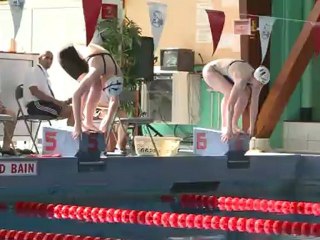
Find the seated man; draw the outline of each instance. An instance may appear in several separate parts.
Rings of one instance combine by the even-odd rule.
[[[60,101],[55,98],[51,86],[48,75],[47,70],[51,67],[53,59],[53,55],[50,51],[46,51],[39,56],[39,62],[26,76],[24,84],[24,101],[26,105],[28,114],[31,115],[49,116],[54,117],[59,119],[63,119],[67,118],[67,126],[74,126],[74,120],[73,116],[72,107],[68,105],[71,103],[70,100],[64,101]]]
[[[0,100],[0,114],[4,114],[9,115],[12,117],[12,121],[7,121],[3,122],[4,126],[3,146],[2,147],[2,155],[16,155],[16,154],[15,150],[10,147],[12,140],[16,124],[16,114],[11,110],[6,108]],[[0,81],[1,83],[1,78]],[[1,92],[1,88],[0,90]]]

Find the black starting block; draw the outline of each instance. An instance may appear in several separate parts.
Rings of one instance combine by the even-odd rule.
[[[100,133],[90,132],[84,132],[81,136],[79,143],[79,149],[75,156],[78,158],[78,170],[79,172],[98,171],[104,171],[105,167],[105,161],[100,160],[101,153],[104,151],[105,147],[105,143],[104,134]]]

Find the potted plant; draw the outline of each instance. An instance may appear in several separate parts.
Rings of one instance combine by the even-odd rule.
[[[135,64],[136,59],[134,48],[135,45],[141,45],[141,33],[142,29],[133,21],[126,17],[121,21],[116,18],[112,19],[104,20],[99,21],[98,26],[98,30],[102,39],[102,46],[110,52],[115,59],[119,65],[122,71],[124,78],[124,91],[131,93],[130,95],[137,96],[137,88],[138,90],[142,81],[134,75],[133,68]],[[121,103],[121,107],[126,111],[128,115],[132,115],[136,107],[136,97],[130,101],[126,101]]]

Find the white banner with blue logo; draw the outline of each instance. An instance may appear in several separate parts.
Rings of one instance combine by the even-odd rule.
[[[261,46],[261,53],[262,55],[261,64],[263,63],[268,49],[270,38],[272,31],[273,26],[275,22],[275,18],[267,16],[259,16],[259,27]]]
[[[165,3],[153,2],[148,2],[149,10],[149,15],[151,24],[151,28],[153,37],[154,45],[154,50],[156,50],[158,46],[161,36],[165,22],[166,18],[167,6]]]
[[[11,12],[14,25],[14,39],[15,39],[19,30],[22,17],[25,0],[9,0],[9,3]]]

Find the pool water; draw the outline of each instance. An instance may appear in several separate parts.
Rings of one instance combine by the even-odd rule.
[[[131,193],[102,196],[103,189],[98,193],[96,189],[85,196],[78,196],[71,192],[64,198],[37,197],[25,199],[21,198],[14,201],[1,200],[0,223],[0,229],[63,234],[51,239],[77,239],[71,236],[66,238],[66,234],[118,239],[139,240],[166,240],[211,240],[234,240],[249,239],[253,240],[290,239],[319,239],[314,236],[304,236],[303,233],[307,235],[313,234],[319,236],[320,230],[319,224],[320,208],[319,182],[306,182],[297,184],[293,182],[283,183],[278,183],[270,181],[269,183],[250,183],[246,182],[228,183],[221,183],[218,191],[207,193],[178,193],[170,194],[146,193]],[[5,238],[0,232],[0,239],[32,239],[13,234],[7,234]],[[78,206],[91,207],[79,210]],[[39,235],[33,239],[49,239],[43,238]],[[36,205],[30,202],[44,203]],[[125,213],[116,209],[127,210]],[[20,201],[27,203],[21,204],[16,203]],[[213,224],[217,229],[211,229]]]

